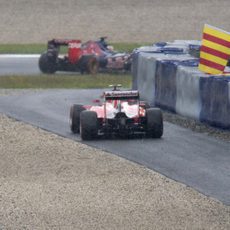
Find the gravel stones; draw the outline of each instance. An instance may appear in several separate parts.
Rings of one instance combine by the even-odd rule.
[[[3,229],[116,229],[184,229],[188,228],[199,229],[228,229],[230,224],[229,220],[230,208],[215,200],[207,197],[184,185],[169,179],[155,172],[116,156],[85,145],[56,135],[14,120],[0,114],[0,224]]]

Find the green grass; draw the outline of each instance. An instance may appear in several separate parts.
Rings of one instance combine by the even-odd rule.
[[[122,84],[123,87],[127,88],[131,88],[131,83],[132,79],[131,75],[125,74],[99,74],[94,76],[90,75],[79,75],[81,74],[73,75],[61,75],[58,74],[54,75],[46,75],[24,76],[0,76],[0,88],[11,89],[41,88],[45,89],[50,88],[107,88],[111,84]]]
[[[46,45],[44,44],[0,44],[0,54],[39,54],[45,51],[46,49]]]
[[[46,49],[47,48],[47,44],[0,44],[0,54],[39,54],[43,53]],[[143,45],[147,45],[149,43],[113,43],[110,45],[114,46],[114,50],[120,51],[123,52],[130,52],[135,48],[139,47]],[[66,53],[67,49],[63,48],[61,49],[61,53]]]
[[[123,52],[131,52],[134,51],[132,50],[141,46],[150,45],[150,43],[113,43],[110,45],[114,46],[114,50],[115,50]]]

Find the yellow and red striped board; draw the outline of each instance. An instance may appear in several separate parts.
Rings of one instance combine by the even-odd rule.
[[[230,33],[227,32],[218,28],[205,24],[203,32],[203,37],[201,46],[200,51],[200,60],[199,67],[197,68],[203,72],[211,74],[221,74],[223,73],[228,61],[230,57]]]

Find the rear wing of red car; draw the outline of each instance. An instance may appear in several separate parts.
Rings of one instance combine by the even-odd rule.
[[[137,99],[135,100],[139,99],[139,92],[137,90],[133,90],[131,91],[106,91],[104,94],[105,100],[123,100],[128,99],[126,100],[133,99]]]
[[[48,41],[48,47],[49,45],[62,46],[67,46],[71,43],[75,43],[80,44],[81,42],[81,40],[71,39],[53,39]]]

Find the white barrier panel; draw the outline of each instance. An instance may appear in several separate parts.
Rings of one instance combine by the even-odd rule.
[[[190,67],[178,66],[178,68],[176,78],[177,97],[176,102],[176,111],[177,113],[188,117],[193,118],[199,119],[201,108],[200,91],[199,87],[200,77],[200,72],[198,72],[196,67]]]
[[[142,99],[147,101],[151,104],[154,104],[155,102],[155,81],[156,63],[156,59],[153,57],[154,55],[143,53],[141,53],[138,60],[137,82],[138,87]]]

